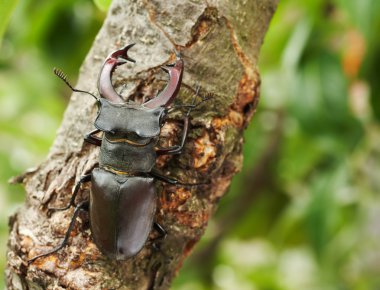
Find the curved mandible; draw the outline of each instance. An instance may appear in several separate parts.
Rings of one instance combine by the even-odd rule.
[[[134,43],[128,45],[123,48],[112,53],[108,56],[104,63],[99,76],[98,85],[98,89],[101,96],[106,99],[114,103],[124,103],[124,101],[120,95],[116,92],[112,84],[112,75],[116,67],[125,63],[128,61],[135,62],[135,60],[131,58],[127,55],[128,50],[135,45]]]
[[[149,108],[154,108],[162,106],[168,107],[171,104],[178,94],[181,85],[183,72],[184,68],[184,61],[178,56],[175,64],[171,65],[167,65],[161,68],[169,74],[169,81],[166,87],[154,98],[144,103],[143,106]]]

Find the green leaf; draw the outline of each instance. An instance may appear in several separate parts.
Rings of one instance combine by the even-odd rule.
[[[112,1],[110,0],[93,0],[95,4],[98,8],[99,9],[104,12],[106,12],[108,9]]]
[[[10,18],[15,7],[18,2],[18,0],[0,0],[0,46],[5,31]]]

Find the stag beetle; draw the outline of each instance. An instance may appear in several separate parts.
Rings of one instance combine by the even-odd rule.
[[[49,255],[66,246],[77,217],[81,210],[88,210],[92,237],[95,243],[102,253],[110,258],[118,260],[125,260],[134,256],[142,249],[147,240],[152,227],[158,231],[162,239],[167,233],[154,219],[156,208],[156,200],[157,196],[154,183],[155,179],[172,184],[187,186],[199,185],[181,182],[175,179],[159,174],[154,168],[157,156],[168,154],[180,154],[186,141],[189,127],[189,113],[206,98],[195,104],[195,97],[191,105],[184,105],[189,108],[183,120],[183,130],[180,145],[164,148],[157,148],[160,132],[169,111],[169,107],[177,96],[181,85],[184,66],[184,62],[178,54],[174,64],[161,67],[169,76],[168,84],[156,97],[139,105],[125,102],[115,90],[111,81],[112,75],[116,67],[129,61],[136,62],[126,54],[134,44],[130,44],[110,54],[106,59],[100,73],[98,83],[99,98],[93,94],[82,90],[76,89],[68,82],[66,77],[60,70],[54,69],[54,73],[68,85],[72,91],[89,94],[96,99],[99,110],[94,124],[96,128],[85,136],[85,141],[100,147],[99,166],[93,169],[91,173],[83,176],[75,186],[69,204],[63,208],[50,208],[50,210],[65,210],[75,206],[74,213],[62,243],[57,247],[48,252],[36,256],[29,260],[30,263],[41,257]],[[91,181],[90,199],[75,205],[75,200],[82,184]],[[103,132],[102,139],[96,136],[98,132]]]

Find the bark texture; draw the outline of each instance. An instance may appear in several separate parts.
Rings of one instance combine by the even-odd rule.
[[[176,157],[162,157],[157,160],[157,166],[161,172],[187,182],[210,181],[207,185],[188,188],[157,183],[158,207],[156,218],[169,233],[158,251],[153,249],[151,241],[156,235],[153,231],[143,250],[135,258],[123,262],[111,260],[102,255],[91,240],[87,213],[81,215],[71,236],[68,246],[57,253],[37,260],[29,266],[26,261],[38,254],[48,251],[60,243],[72,216],[72,209],[47,215],[47,207],[64,207],[69,201],[73,185],[86,173],[96,166],[99,149],[83,142],[83,135],[92,129],[97,110],[93,100],[85,94],[73,94],[56,139],[45,162],[37,168],[26,173],[17,181],[24,183],[27,196],[26,204],[10,220],[10,235],[6,276],[9,289],[168,289],[183,261],[200,238],[221,197],[226,193],[234,174],[240,170],[242,159],[243,130],[249,122],[258,103],[260,81],[256,65],[260,47],[278,0],[212,0],[172,1],[154,0],[150,1],[114,0],[106,20],[81,68],[79,81],[76,87],[94,92],[101,65],[109,53],[129,43],[136,42],[136,46],[130,51],[130,56],[137,60],[136,65],[123,65],[115,72],[113,82],[119,89],[123,88],[123,97],[132,99],[151,98],[164,86],[167,76],[159,70],[160,66],[174,60],[174,50],[180,52],[185,62],[184,78],[178,102],[188,104],[194,95],[197,83],[201,86],[200,95],[206,96],[212,93],[213,98],[192,113],[192,128],[183,154]],[[161,138],[164,145],[175,145],[181,132],[181,114],[174,114],[162,129]],[[88,199],[88,188],[84,187],[78,199]]]

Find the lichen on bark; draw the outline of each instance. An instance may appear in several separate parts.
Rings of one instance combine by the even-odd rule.
[[[83,135],[92,129],[96,111],[93,100],[82,94],[73,94],[55,141],[45,162],[22,176],[19,180],[25,185],[27,200],[24,206],[11,217],[7,268],[6,272],[8,289],[167,289],[183,261],[203,234],[208,221],[216,209],[218,201],[226,192],[233,176],[241,167],[242,134],[258,103],[260,79],[257,69],[257,56],[271,17],[277,4],[277,0],[265,0],[161,1],[131,1],[115,0],[112,5],[107,18],[80,70],[80,76],[77,87],[93,92],[102,62],[110,52],[128,43],[137,42],[130,54],[138,61],[135,66],[125,65],[116,72],[113,82],[119,90],[124,87],[123,96],[137,99],[154,97],[164,83],[165,75],[159,72],[160,66],[173,60],[175,50],[181,54],[185,62],[185,72],[179,102],[185,102],[193,96],[197,85],[201,86],[200,95],[213,97],[192,114],[192,127],[184,153],[180,157],[161,158],[157,159],[157,167],[163,172],[185,181],[210,183],[199,187],[185,188],[161,184],[157,185],[158,207],[156,218],[169,233],[158,252],[154,250],[150,241],[136,257],[124,262],[110,260],[101,254],[92,241],[86,214],[81,215],[70,239],[69,245],[57,253],[40,259],[29,265],[25,261],[35,255],[46,251],[60,243],[70,221],[72,210],[47,215],[47,206],[62,206],[67,204],[73,186],[81,176],[96,166],[99,150],[83,142]],[[161,137],[165,144],[174,145],[181,130],[181,115],[174,115],[162,129]],[[84,187],[78,199],[88,199],[88,188]],[[156,235],[152,232],[150,240]]]

